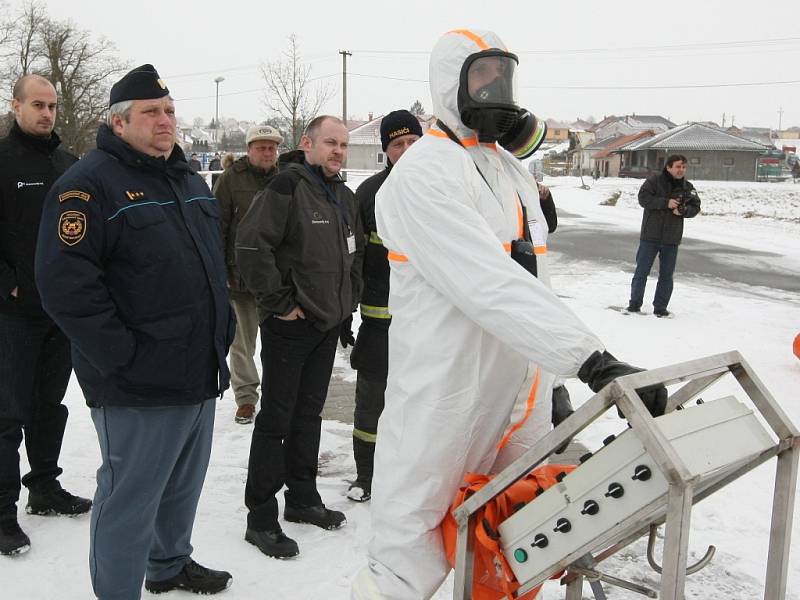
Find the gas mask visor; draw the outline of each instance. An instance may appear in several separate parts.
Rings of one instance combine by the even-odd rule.
[[[489,49],[468,56],[461,69],[458,96],[458,107],[462,122],[468,127],[477,131],[481,142],[494,142],[514,125],[519,110],[516,100],[516,88],[515,69],[518,63],[517,55],[497,49]]]

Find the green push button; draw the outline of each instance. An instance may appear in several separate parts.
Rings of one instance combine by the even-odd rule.
[[[514,551],[514,556],[517,561],[517,562],[522,563],[526,562],[528,557],[527,551],[521,548],[519,548]]]

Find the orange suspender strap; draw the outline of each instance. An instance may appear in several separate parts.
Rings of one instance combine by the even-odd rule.
[[[389,261],[400,262],[408,262],[408,258],[404,255],[393,251],[388,251],[387,257]]]
[[[536,370],[528,397],[525,412],[522,418],[516,423],[514,423],[502,439],[497,446],[498,450],[502,449],[509,441],[513,434],[521,428],[527,420],[531,414],[536,402],[541,370],[538,366]]]
[[[518,193],[516,194],[518,202],[517,205],[518,227],[518,239],[523,239],[524,235],[524,230],[523,215],[522,204],[521,199]]]

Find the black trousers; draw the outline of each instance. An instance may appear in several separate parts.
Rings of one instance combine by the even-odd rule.
[[[351,366],[358,370],[355,397],[353,440],[353,449],[357,472],[356,483],[368,489],[371,485],[373,474],[375,445],[377,440],[377,425],[384,406],[388,372],[388,338],[389,320],[363,317],[356,343],[351,354]]]
[[[31,490],[44,491],[60,487],[56,479],[63,471],[57,466],[68,413],[67,407],[62,404],[69,380],[71,369],[70,343],[57,326],[47,318],[23,317],[0,314],[0,514],[15,514],[22,483]],[[21,478],[19,449],[23,438],[31,471]]]
[[[276,495],[285,484],[287,488],[285,495],[286,504],[298,507],[320,505],[322,501],[316,486],[316,481],[321,428],[321,414],[326,398],[334,361],[339,327],[322,333],[305,320],[286,321],[269,317],[260,326],[262,346],[261,356],[263,371],[261,409],[256,418],[250,451],[245,499],[248,510],[248,527],[258,530],[275,530],[278,526],[278,507]]]

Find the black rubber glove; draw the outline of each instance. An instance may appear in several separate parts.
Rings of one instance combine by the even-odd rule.
[[[590,389],[596,393],[616,378],[633,373],[640,372],[644,370],[618,360],[605,350],[602,354],[596,350],[581,367],[578,372],[579,379],[589,385]],[[654,417],[663,415],[667,405],[667,390],[662,384],[636,390],[646,407]],[[618,410],[619,415],[624,418],[623,414]]]
[[[351,314],[348,318],[343,321],[340,325],[339,339],[342,346],[344,348],[355,345],[355,338],[352,329],[352,324],[353,318]]]
[[[568,391],[565,386],[562,385],[552,389],[552,417],[551,417],[553,426],[556,427],[574,412]]]

